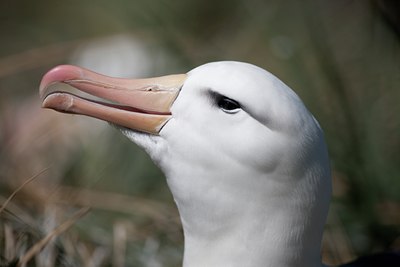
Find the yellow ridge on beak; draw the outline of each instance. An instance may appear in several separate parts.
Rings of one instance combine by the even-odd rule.
[[[134,79],[114,78],[99,74],[83,68],[69,65],[62,65],[52,69],[43,76],[40,86],[40,95],[42,99],[42,107],[56,110],[60,112],[85,115],[107,121],[114,124],[131,129],[152,134],[158,134],[167,121],[171,118],[170,108],[177,97],[183,84],[186,79],[186,74],[171,75],[153,78],[139,79]],[[60,83],[69,85],[85,93],[99,98],[108,102],[93,100],[75,95],[71,93],[63,91],[53,91],[55,85],[56,88]]]

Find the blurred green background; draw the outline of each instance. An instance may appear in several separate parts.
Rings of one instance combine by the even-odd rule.
[[[35,180],[24,187],[1,214],[0,265],[6,266],[58,225],[69,219],[77,208],[88,205],[93,207],[91,212],[78,221],[72,229],[56,238],[41,255],[37,255],[31,266],[68,266],[68,262],[81,266],[180,266],[183,247],[179,218],[163,176],[144,153],[114,129],[103,122],[77,116],[68,116],[39,108],[38,87],[42,74],[57,64],[77,64],[107,74],[123,77],[141,77],[185,72],[206,62],[221,60],[235,60],[253,63],[272,72],[296,91],[323,127],[329,147],[333,172],[334,193],[324,239],[323,256],[325,263],[337,264],[363,254],[400,247],[400,6],[398,1],[324,1],[198,0],[156,1],[138,0],[94,1],[16,0],[0,1],[0,204],[24,181],[44,170]]]

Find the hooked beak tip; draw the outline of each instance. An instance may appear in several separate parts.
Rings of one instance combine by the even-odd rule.
[[[70,65],[60,65],[55,67],[46,73],[43,77],[40,83],[39,90],[39,94],[42,100],[46,97],[46,92],[49,87],[54,84],[76,79],[82,79],[83,73],[82,69],[78,67]]]

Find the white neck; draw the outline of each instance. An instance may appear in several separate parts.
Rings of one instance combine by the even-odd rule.
[[[306,139],[289,143],[291,149],[282,154],[281,144],[287,145],[287,142],[267,143],[268,153],[258,161],[250,155],[260,155],[258,148],[266,150],[260,145],[246,149],[233,155],[241,155],[238,159],[211,142],[198,131],[192,134],[190,139],[183,139],[178,135],[168,135],[167,127],[164,131],[165,139],[135,134],[127,135],[145,148],[158,148],[149,150],[149,154],[164,172],[180,213],[185,239],[184,267],[204,266],[211,267],[223,266],[274,267],[314,267],[321,266],[320,252],[322,235],[329,204],[331,189],[329,162],[321,131],[310,132],[304,137],[315,136],[316,141],[310,142]],[[204,150],[208,153],[198,153]],[[168,138],[168,143],[163,141]]]
[[[326,204],[329,200],[329,194],[323,196],[320,192],[312,192],[305,190],[311,181],[307,179],[299,179],[298,184],[287,191],[287,186],[284,182],[280,185],[273,186],[275,192],[267,190],[272,184],[264,177],[260,178],[268,181],[260,186],[265,186],[266,190],[259,190],[260,183],[249,183],[249,178],[241,179],[244,183],[237,181],[232,184],[237,190],[232,192],[231,188],[224,182],[225,177],[209,177],[202,176],[194,177],[193,173],[202,173],[192,169],[187,171],[187,176],[181,173],[178,177],[168,177],[168,182],[176,200],[183,224],[185,240],[184,267],[207,266],[257,266],[292,267],[305,266],[312,267],[321,266],[320,248],[323,229],[326,213]],[[291,195],[291,201],[287,201],[287,195]],[[175,183],[179,183],[179,187],[175,187]]]
[[[185,244],[184,267],[205,266],[267,266],[292,267],[305,266],[314,267],[321,266],[320,251],[320,247],[319,234],[310,238],[310,233],[306,234],[303,229],[295,229],[300,227],[294,227],[290,229],[282,223],[281,227],[277,227],[276,222],[267,222],[261,225],[260,223],[243,220],[243,222],[234,226],[227,226],[228,229],[221,229],[218,233],[214,231],[207,234],[198,235],[205,229],[189,230],[190,226],[186,225],[184,229],[185,235]],[[257,216],[254,214],[253,219],[257,220]],[[287,233],[281,236],[277,233]]]

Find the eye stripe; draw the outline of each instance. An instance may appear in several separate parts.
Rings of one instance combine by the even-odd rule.
[[[234,113],[238,112],[241,108],[241,105],[237,101],[225,96],[210,89],[208,92],[210,98],[213,104],[214,102],[216,106],[217,106],[223,111],[227,113]]]
[[[217,104],[222,110],[230,112],[240,109],[240,105],[236,101],[226,97],[222,97],[218,100]]]

